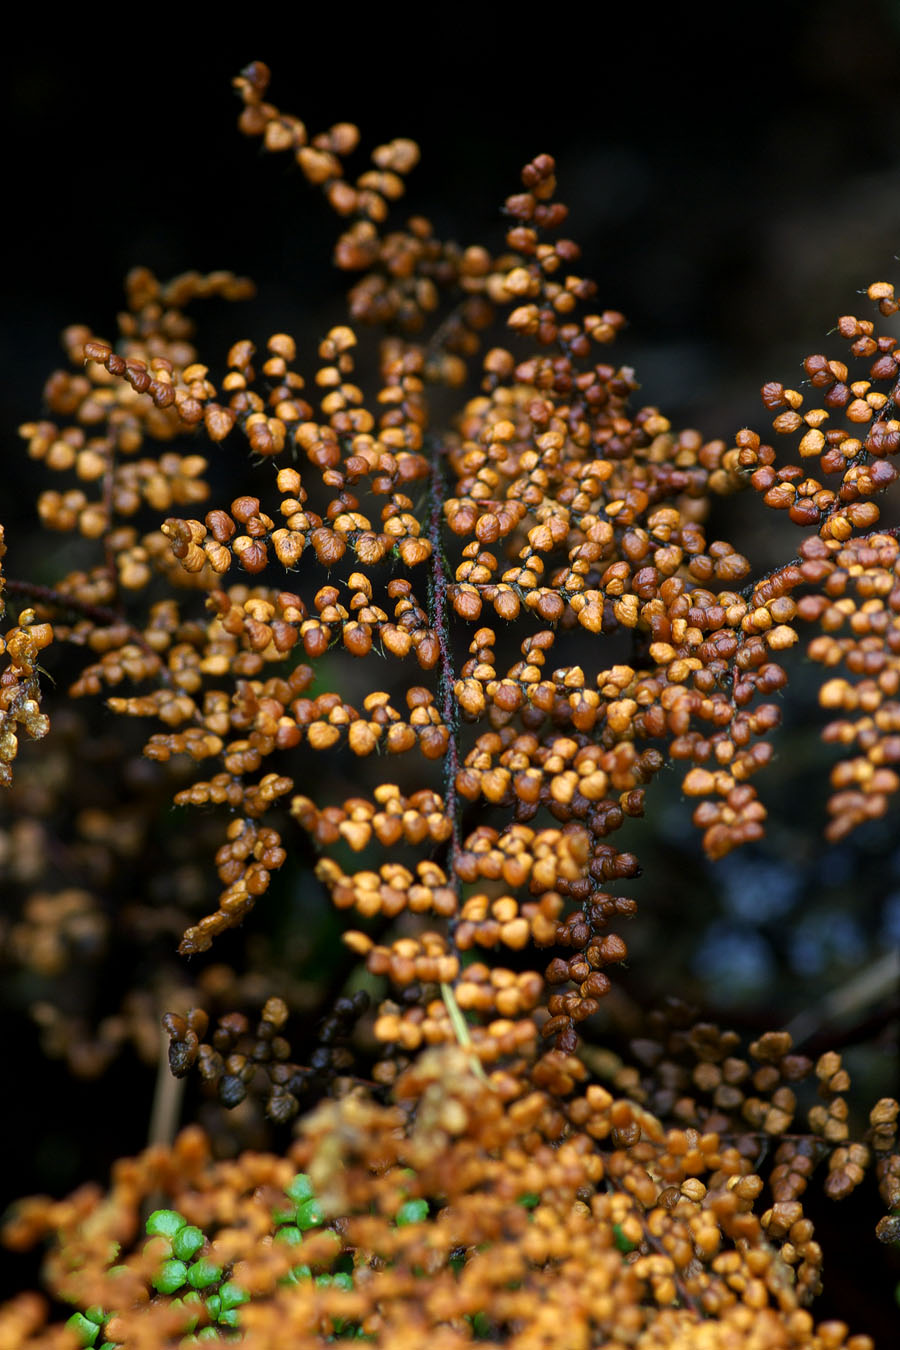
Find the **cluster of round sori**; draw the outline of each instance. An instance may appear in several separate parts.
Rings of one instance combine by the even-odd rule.
[[[171,1306],[185,1310],[183,1347],[211,1342],[240,1340],[240,1307],[250,1300],[250,1293],[228,1275],[228,1270],[208,1256],[209,1242],[202,1230],[175,1209],[157,1209],[146,1220],[145,1254],[159,1254],[159,1261],[149,1280],[156,1295],[169,1296]],[[287,1203],[273,1213],[278,1241],[301,1243],[303,1232],[316,1227],[324,1221],[307,1175],[297,1174],[286,1189]],[[116,1313],[95,1306],[73,1313],[66,1324],[79,1336],[82,1346],[113,1350],[121,1343],[114,1338]],[[297,1265],[284,1278],[292,1283],[313,1276],[309,1266]],[[318,1275],[318,1280],[351,1282],[350,1274]]]
[[[158,1209],[151,1213],[145,1224],[147,1239],[142,1253],[153,1261],[149,1277],[151,1297],[167,1299],[169,1308],[183,1310],[182,1338],[178,1343],[181,1350],[208,1343],[235,1343],[241,1341],[241,1307],[251,1301],[251,1293],[230,1275],[229,1266],[216,1262],[205,1233],[175,1209]],[[307,1173],[297,1173],[285,1189],[285,1200],[271,1209],[275,1241],[291,1247],[303,1245],[305,1235],[324,1226],[326,1219]],[[115,1350],[124,1343],[116,1338],[117,1313],[96,1305],[72,1313],[66,1324],[77,1336],[81,1345],[101,1350]],[[331,1270],[318,1270],[303,1261],[293,1266],[281,1277],[280,1284],[295,1285],[307,1281],[320,1288],[353,1289],[352,1258],[345,1254],[337,1257]],[[428,1215],[428,1201],[408,1198],[393,1217],[397,1228],[423,1221]],[[345,1319],[333,1318],[333,1337],[362,1337],[362,1327]],[[114,1277],[118,1268],[114,1267],[108,1273]]]

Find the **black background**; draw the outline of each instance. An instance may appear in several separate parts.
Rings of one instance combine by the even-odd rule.
[[[159,20],[90,19],[65,42],[55,30],[7,52],[8,127],[3,371],[4,436],[21,416],[33,416],[59,328],[77,320],[109,333],[126,271],[141,262],[165,277],[184,270],[226,267],[255,277],[261,298],[228,326],[231,335],[265,328],[269,310],[318,334],[314,316],[343,289],[325,260],[334,224],[286,156],[266,156],[234,130],[238,106],[229,81],[251,58],[272,67],[271,99],[318,131],[341,119],[359,123],[365,148],[398,134],[419,139],[424,159],[411,178],[409,203],[465,244],[500,237],[499,204],[518,184],[518,168],[538,151],[555,154],[572,234],[584,247],[584,269],[599,281],[601,303],[625,311],[632,324],[624,353],[638,369],[648,398],[709,434],[731,435],[742,422],[760,419],[756,391],[764,379],[788,374],[869,281],[890,274],[900,242],[900,5],[894,0],[781,4],[733,8],[682,5],[662,19],[638,7],[547,8],[545,17],[525,19],[501,6],[372,10],[351,19],[337,6],[224,32]]]

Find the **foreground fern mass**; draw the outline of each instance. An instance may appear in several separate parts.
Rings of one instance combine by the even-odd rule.
[[[506,253],[440,241],[424,218],[387,224],[419,149],[406,139],[378,147],[354,182],[343,172],[360,136],[344,123],[317,137],[266,101],[269,71],[256,62],[237,79],[243,133],[290,155],[344,223],[334,258],[354,280],[347,324],[326,333],[314,370],[288,333],[232,346],[223,377],[201,363],[185,308],[199,298],[244,299],[250,284],[225,272],[162,282],[136,270],[115,344],[77,326],[64,335],[72,367],[47,383],[48,418],[22,428],[29,455],[60,479],[37,503],[45,528],[80,536],[77,571],[29,582],[7,574],[3,596],[18,618],[0,640],[0,774],[12,807],[6,840],[23,906],[11,953],[49,992],[33,1007],[48,1049],[96,1077],[129,1039],[152,1061],[162,1011],[175,1077],[197,1075],[236,1120],[207,1134],[196,1124],[114,1168],[109,1191],[20,1202],[4,1233],[15,1249],[47,1239],[46,1288],[75,1310],[67,1320],[30,1292],[0,1309],[0,1350],[77,1345],[155,1347],[238,1341],[249,1349],[356,1342],[446,1350],[476,1342],[515,1347],[870,1347],[870,1339],[808,1310],[822,1283],[823,1253],[802,1201],[815,1172],[836,1201],[874,1174],[882,1202],[878,1236],[897,1242],[900,1210],[897,1101],[882,1097],[854,1138],[847,1071],[835,1051],[807,1058],[777,1029],[749,1045],[676,1003],[649,1016],[629,1066],[581,1042],[628,950],[619,930],[637,908],[616,886],[639,875],[637,858],[613,842],[665,766],[675,767],[711,860],[763,835],[767,815],[754,781],[773,757],[787,654],[797,645],[820,670],[826,741],[836,746],[827,835],[832,842],[885,813],[900,782],[900,529],[879,527],[879,497],[898,475],[900,352],[884,328],[900,307],[888,282],[869,287],[873,318],[838,319],[839,355],[807,357],[803,392],[771,382],[763,391],[779,450],[746,429],[730,444],[675,430],[656,407],[634,407],[635,373],[605,359],[625,319],[598,307],[564,227],[552,158],[538,155],[507,202]],[[100,969],[114,913],[138,952],[179,935],[182,955],[206,954],[225,931],[244,925],[251,954],[244,972],[219,963],[137,977],[116,1014],[93,1026],[52,1001],[52,979],[74,962]],[[329,955],[324,990],[285,960],[253,965],[251,933],[278,871],[309,888],[296,859],[312,848],[316,875],[342,919],[345,956]],[[743,490],[800,527],[796,556],[765,573],[704,527],[711,500]],[[78,661],[67,686],[50,689],[39,664],[68,644]],[[273,1128],[296,1120],[289,1146],[261,1151],[262,1104]],[[50,833],[70,829],[65,885]],[[378,331],[376,376],[361,330]],[[16,762],[22,735],[47,742]],[[229,474],[240,494],[213,504]]]

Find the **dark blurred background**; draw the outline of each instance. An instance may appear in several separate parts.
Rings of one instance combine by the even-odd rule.
[[[632,324],[624,352],[638,368],[648,397],[709,434],[726,434],[759,414],[755,391],[764,378],[787,374],[868,282],[890,272],[900,245],[900,8],[896,0],[823,0],[816,5],[762,2],[743,10],[695,5],[652,17],[635,7],[547,10],[544,17],[518,18],[513,5],[363,12],[360,18],[305,5],[300,19],[250,25],[247,33],[191,31],[187,22],[122,23],[41,33],[7,48],[4,77],[7,111],[3,366],[4,435],[20,416],[31,415],[60,327],[77,319],[107,330],[128,268],[142,262],[163,275],[225,267],[254,276],[261,296],[231,328],[265,331],[270,307],[283,325],[314,318],[342,286],[322,260],[333,236],[333,222],[285,156],[267,157],[233,130],[238,106],[229,81],[250,58],[272,67],[271,97],[318,132],[337,120],[357,121],[366,147],[398,134],[419,139],[424,156],[411,181],[409,202],[465,244],[500,237],[499,204],[518,184],[518,169],[538,151],[555,154],[571,226],[604,305],[624,310]]]

